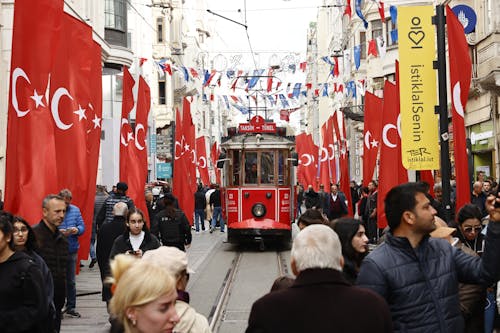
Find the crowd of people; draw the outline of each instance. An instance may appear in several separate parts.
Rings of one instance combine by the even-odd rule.
[[[491,332],[498,327],[498,312],[494,306],[500,272],[500,209],[495,206],[500,200],[490,193],[484,194],[484,209],[472,201],[458,210],[455,221],[443,221],[438,215],[438,199],[429,194],[429,187],[422,183],[407,183],[396,186],[387,193],[384,202],[388,227],[381,236],[375,224],[375,235],[371,234],[371,215],[376,208],[371,206],[377,183],[372,181],[366,197],[363,193],[357,205],[359,218],[346,217],[348,204],[336,185],[330,186],[330,192],[315,192],[310,188],[303,194],[306,210],[298,216],[297,225],[300,230],[293,241],[290,264],[294,277],[278,276],[269,293],[254,301],[248,320],[247,333],[262,332]],[[168,191],[157,201],[147,206],[151,222],[149,228],[146,214],[138,209],[126,194],[127,184],[120,182],[109,196],[99,186],[96,193],[93,234],[97,242],[91,264],[97,262],[102,277],[102,299],[106,302],[111,322],[111,332],[211,332],[207,319],[189,304],[190,297],[186,289],[192,271],[189,266],[185,251],[191,244],[191,228],[175,197]],[[0,332],[59,332],[63,314],[78,318],[76,309],[75,276],[80,235],[85,232],[79,208],[71,204],[71,190],[66,189],[43,198],[41,222],[32,227],[23,218],[0,211]],[[195,198],[199,200],[196,229],[205,229],[205,209],[208,202],[213,211],[210,227],[213,232],[220,202],[210,199],[219,189],[215,188],[209,194],[200,187]],[[365,210],[359,210],[364,196]]]

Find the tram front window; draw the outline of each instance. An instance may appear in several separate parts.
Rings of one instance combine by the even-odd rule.
[[[263,184],[267,184],[274,183],[274,153],[272,152],[262,152],[261,155],[261,183]]]
[[[257,184],[258,182],[258,178],[257,157],[257,153],[255,152],[247,152],[245,155],[245,183],[250,184]]]

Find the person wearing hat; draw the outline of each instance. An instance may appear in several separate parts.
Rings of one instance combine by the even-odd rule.
[[[186,253],[175,247],[162,246],[158,248],[144,253],[142,260],[159,266],[167,270],[175,278],[178,296],[175,305],[175,309],[179,317],[179,321],[175,327],[175,332],[192,333],[210,333],[211,331],[207,319],[202,315],[196,312],[194,308],[189,305],[189,294],[186,290],[190,275],[195,272],[189,268]]]
[[[105,223],[112,221],[114,217],[113,212],[113,207],[119,202],[125,202],[129,210],[135,208],[134,201],[125,194],[128,189],[128,185],[124,182],[118,182],[116,186],[116,192],[112,192],[107,198],[101,208],[97,216],[96,222],[98,229]]]

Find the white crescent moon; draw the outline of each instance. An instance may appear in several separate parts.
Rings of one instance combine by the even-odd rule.
[[[365,134],[364,141],[365,147],[368,149],[370,149],[370,142],[371,132],[368,130]]]
[[[312,159],[310,154],[302,154],[301,157],[301,159],[304,155],[308,160],[308,162],[307,163],[303,163],[302,165],[307,167],[308,166],[312,163]]]
[[[201,162],[198,163],[198,167],[203,169],[206,168],[207,164],[206,158],[203,156],[202,155],[199,159],[199,161],[203,161],[203,166],[201,166]]]
[[[18,117],[23,117],[31,111],[29,109],[24,111],[23,110],[19,110],[19,106],[17,96],[16,90],[17,86],[17,79],[20,77],[24,78],[30,85],[31,83],[27,75],[24,70],[18,67],[14,69],[12,76],[12,81],[11,85],[12,89],[12,104],[16,112]]]
[[[328,147],[331,148],[331,155],[329,155],[329,160],[334,160],[335,158],[335,148],[333,144],[329,144]]]
[[[66,130],[72,127],[74,123],[68,124],[66,124],[61,121],[59,113],[59,103],[60,99],[64,96],[66,96],[72,100],[73,100],[73,98],[69,93],[66,88],[62,87],[59,87],[55,92],[52,97],[51,104],[51,111],[52,115],[57,127],[62,130]]]
[[[320,162],[324,162],[328,160],[328,154],[329,156],[327,148],[323,147],[321,147],[320,150]],[[325,157],[322,156],[325,155]]]
[[[453,88],[453,103],[456,111],[463,119],[464,117],[464,111],[463,106],[461,100],[461,91],[460,82],[456,82],[456,83]]]
[[[144,146],[141,146],[138,141],[138,134],[139,130],[141,130],[145,132],[144,127],[142,124],[137,124],[135,130],[135,144],[136,148],[140,150],[144,150]]]
[[[196,164],[197,159],[196,155],[196,151],[193,149],[192,151],[191,149],[192,158],[191,162],[194,164]]]
[[[120,136],[121,144],[125,146],[128,146],[128,143],[126,139],[124,138],[122,134]],[[128,119],[124,118],[123,117],[121,123],[121,127],[123,130],[123,126],[126,124],[128,124]]]
[[[176,160],[180,159],[183,154],[183,151],[181,143],[178,141],[175,142],[174,155],[175,155],[174,158]],[[181,153],[178,157],[177,154],[177,146],[181,147],[180,148]]]
[[[400,140],[402,138],[401,121],[401,116],[402,115],[398,114],[397,121],[397,129]]]
[[[387,124],[383,127],[382,136],[384,144],[390,148],[395,148],[397,145],[393,143],[388,140],[387,134],[390,129],[396,129],[397,131],[397,127],[393,124],[389,123],[390,124]]]

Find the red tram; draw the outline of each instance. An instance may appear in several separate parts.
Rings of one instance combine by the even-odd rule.
[[[296,165],[293,151],[295,147],[294,137],[285,137],[285,128],[277,128],[275,123],[265,122],[262,117],[256,116],[248,123],[239,125],[238,129],[234,128],[229,130],[229,135],[222,140],[221,147],[224,152],[219,159],[218,166],[223,168],[223,186],[225,215],[227,220],[228,239],[229,243],[239,243],[249,241],[260,242],[262,249],[266,240],[289,242],[291,238],[291,224],[294,209],[293,190],[293,165]]]

